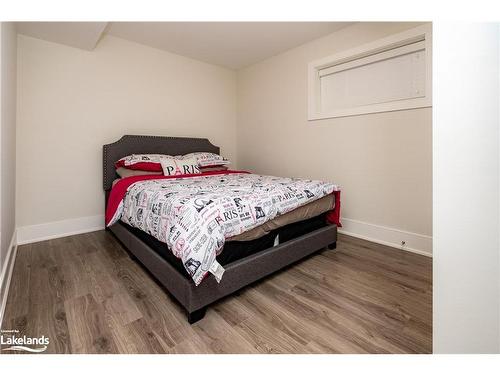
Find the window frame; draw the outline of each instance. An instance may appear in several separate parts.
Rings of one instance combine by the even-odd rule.
[[[308,121],[359,115],[428,107],[432,107],[432,28],[429,23],[409,30],[380,39],[373,42],[308,63]],[[371,56],[388,52],[420,41],[424,42],[426,59],[425,86],[425,95],[421,97],[403,99],[389,102],[372,104],[338,109],[327,111],[321,109],[321,92],[320,81],[321,77],[320,70],[325,77],[324,70],[330,68],[334,71],[336,66],[356,65],[357,60],[369,61]],[[361,67],[367,63],[358,63]],[[375,59],[375,61],[382,61],[385,59]]]

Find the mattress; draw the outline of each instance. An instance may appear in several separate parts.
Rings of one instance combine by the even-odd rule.
[[[233,240],[226,242],[222,251],[217,257],[217,261],[223,266],[257,253],[273,247],[277,237],[280,243],[283,243],[323,227],[327,226],[326,213],[323,213],[314,217],[292,223],[286,225],[272,230],[257,238],[246,241],[235,241]],[[168,262],[187,278],[191,279],[181,260],[175,256],[165,243],[161,242],[152,236],[143,231],[122,222],[122,225],[145,243],[159,255]]]
[[[317,216],[331,210],[334,206],[334,195],[328,195],[309,203],[277,217],[257,227],[233,237],[228,238],[227,241],[250,241],[261,237],[271,232],[272,231],[290,224],[306,220]]]

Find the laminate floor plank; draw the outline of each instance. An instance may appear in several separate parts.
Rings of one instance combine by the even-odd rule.
[[[239,301],[240,294],[238,293],[234,295],[226,298],[222,301],[213,306],[213,308],[229,325],[234,326],[250,318],[251,314],[248,313]]]
[[[107,322],[105,312],[103,306],[97,302],[92,294],[91,294],[66,301],[65,305],[67,313],[72,349],[74,353],[90,353],[95,354],[114,353],[118,353],[117,347],[115,343]]]
[[[51,242],[51,249],[54,259],[58,266],[60,273],[62,284],[62,292],[65,299],[69,299],[86,295],[91,292],[91,283],[90,278],[87,272],[81,272],[84,268],[84,263],[81,256],[78,252],[74,239],[71,237],[67,237],[60,240]]]
[[[71,349],[64,305],[63,287],[59,270],[57,263],[51,251],[51,241],[46,241],[35,244],[29,245],[31,252],[31,264],[29,268],[29,285],[25,292],[28,299],[28,310],[25,316],[26,323],[23,328],[24,334],[29,337],[39,337],[43,336],[48,337],[50,341],[46,353],[70,353]],[[23,251],[22,246],[18,251]]]
[[[262,324],[269,327],[273,327],[274,334],[292,343],[301,348],[309,343],[311,338],[310,335],[311,330],[303,324],[300,320],[294,319],[293,315],[281,309],[281,306],[272,299],[268,298],[267,295],[260,292],[262,287],[258,287],[248,289],[241,297],[239,301],[249,316],[255,317],[259,318]]]
[[[206,345],[210,348],[213,353],[227,354],[250,353],[257,353],[257,350],[238,332],[231,327],[216,311],[209,309],[203,319],[193,326],[193,328],[196,333]]]
[[[172,348],[186,339],[186,331],[192,329],[186,322],[186,317],[180,306],[160,287],[151,278],[137,263],[127,257],[116,263],[115,274],[118,279],[122,282],[126,291],[130,295],[145,321],[153,328],[164,344]]]
[[[11,319],[26,316],[28,313],[30,302],[29,293],[31,273],[32,255],[32,249],[31,245],[25,245],[25,246],[18,248],[14,266],[15,272],[13,272],[11,280],[9,293],[4,314]]]
[[[343,321],[335,319],[324,306],[317,306],[308,301],[298,298],[298,296],[279,289],[270,284],[264,284],[259,289],[277,303],[278,303],[282,310],[289,312],[297,319],[304,319],[309,322],[308,328],[316,331],[324,338],[329,338],[330,336],[341,337],[347,343],[357,348],[360,352],[377,353],[386,352],[376,344],[374,340],[370,340],[364,336],[362,331],[357,331]]]
[[[19,335],[36,336],[44,335],[51,340],[46,353],[352,353],[432,353],[432,259],[419,255],[339,234],[337,250],[319,252],[210,306],[204,319],[192,325],[188,324],[182,307],[154,279],[140,264],[133,260],[112,234],[105,230],[19,246],[4,316],[2,329],[16,329]]]
[[[133,353],[146,354],[162,354],[169,353],[171,349],[170,347],[164,345],[161,338],[149,325],[145,320],[141,318],[133,322],[128,324],[126,327],[130,329],[131,335],[128,341],[133,343],[137,350]]]
[[[382,323],[386,323],[387,318],[397,321],[405,321],[411,316],[419,318],[419,311],[422,315],[421,321],[427,323],[431,314],[427,311],[431,309],[429,307],[407,303],[410,299],[398,297],[392,297],[380,291],[380,290],[362,286],[354,279],[342,278],[333,280],[328,276],[324,276],[318,277],[307,274],[300,270],[291,270],[290,275],[300,275],[302,279],[308,281],[299,284],[306,288],[307,286],[314,287],[321,290],[321,294],[329,294],[331,297],[331,301],[344,301],[343,306],[350,303],[353,307],[357,306],[357,310],[366,311],[370,314],[378,313],[379,319]]]

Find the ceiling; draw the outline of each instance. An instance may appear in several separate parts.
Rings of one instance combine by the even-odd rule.
[[[93,50],[102,36],[108,22],[20,22],[16,24],[17,31],[22,34],[49,41],[87,50]]]
[[[253,64],[319,37],[326,35],[346,26],[346,23],[296,22],[155,22],[128,22],[124,23],[112,23],[108,34],[210,63],[227,67],[233,69],[239,69]]]
[[[17,24],[18,32],[33,37],[92,51],[104,35],[111,35],[209,63],[237,70],[253,64],[322,36],[326,35],[352,24],[348,22],[115,22],[111,23],[101,22],[22,22]]]

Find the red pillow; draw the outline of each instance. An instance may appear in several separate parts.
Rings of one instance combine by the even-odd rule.
[[[153,172],[163,172],[160,160],[167,155],[151,154],[134,154],[122,158],[115,163],[115,167],[118,169],[120,167],[132,170],[139,170]]]
[[[120,167],[132,170],[139,170],[153,172],[164,172],[160,163],[150,162],[140,162],[133,164],[129,165],[125,165],[125,161],[123,160],[119,160],[119,161],[115,163],[115,165],[116,169],[121,168]]]

